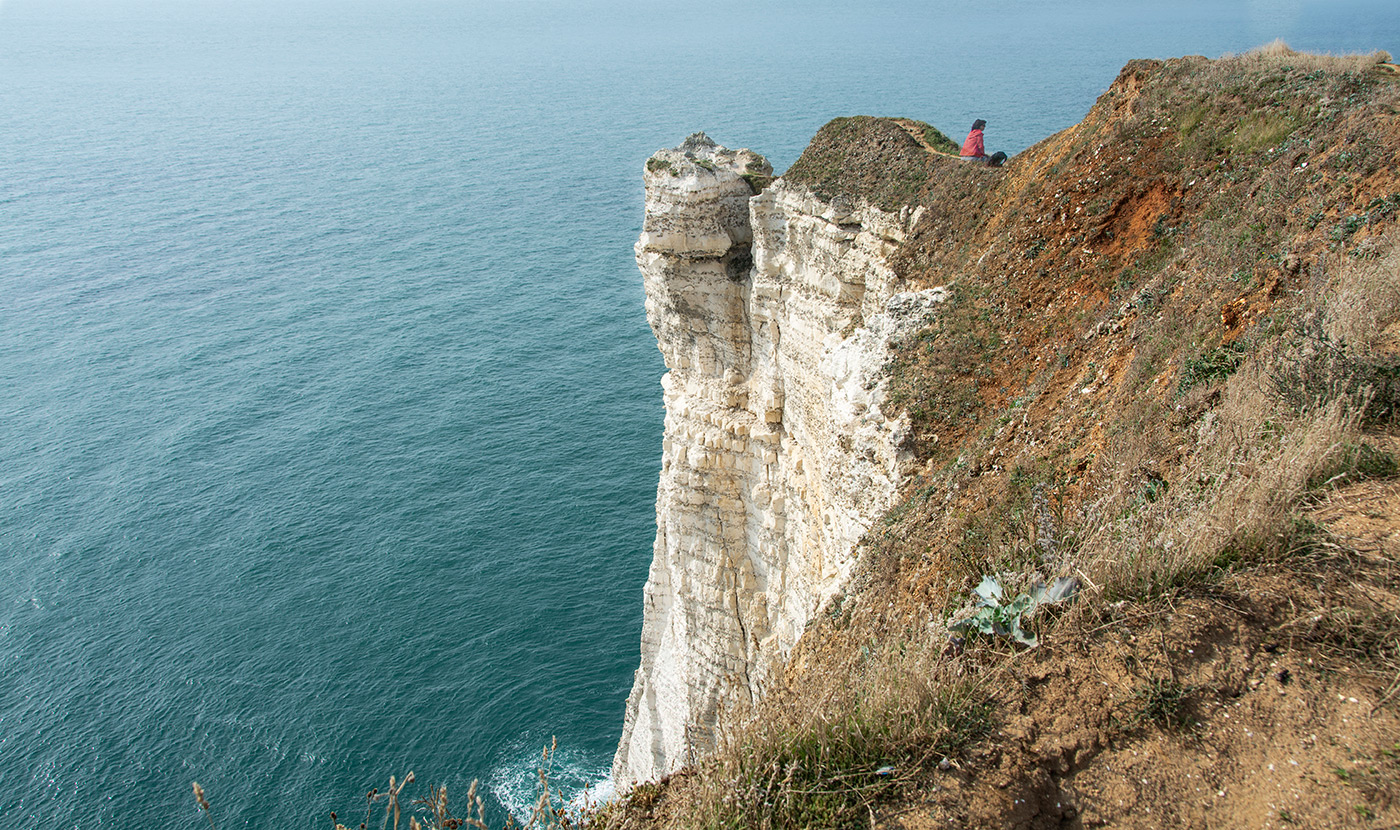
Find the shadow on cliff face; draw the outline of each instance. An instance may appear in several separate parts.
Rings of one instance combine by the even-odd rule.
[[[922,472],[910,478],[900,503],[866,535],[861,576],[798,643],[783,683],[754,712],[732,715],[724,750],[598,817],[599,824],[706,826],[1237,826],[1262,820],[1325,827],[1400,820],[1390,794],[1400,790],[1400,520],[1394,513],[1396,367],[1400,359],[1400,85],[1379,58],[1321,58],[1274,47],[1234,58],[1131,62],[1080,124],[1039,143],[994,172],[938,156],[894,119],[844,118],[826,126],[784,178],[831,200],[863,200],[889,211],[924,208],[893,264],[907,288],[953,287],[937,319],[902,344],[890,368],[890,398],[908,411]],[[1013,594],[1036,580],[1071,574],[1084,585],[1074,605],[1029,619],[1043,645],[1030,653],[997,639],[953,639],[944,626],[984,574],[998,574]]]

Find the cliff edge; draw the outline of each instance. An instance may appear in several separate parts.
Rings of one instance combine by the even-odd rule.
[[[650,321],[666,361],[666,428],[655,553],[645,592],[643,649],[613,774],[632,794],[595,818],[606,826],[1363,827],[1400,824],[1400,495],[1396,479],[1400,429],[1400,83],[1387,55],[1323,59],[1275,46],[1243,56],[1131,62],[1080,123],[991,170],[941,156],[904,121],[860,117],[828,123],[794,167],[778,179],[757,153],[725,150],[699,134],[647,162],[647,217],[637,248]],[[1032,598],[1047,584],[1069,585],[1072,599],[1038,608]]]

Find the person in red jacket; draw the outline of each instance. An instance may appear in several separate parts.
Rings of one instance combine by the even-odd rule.
[[[971,130],[960,151],[960,157],[964,160],[973,161],[998,168],[1007,157],[1005,153],[999,152],[989,157],[985,152],[983,131],[986,125],[985,119],[977,119],[973,124]]]

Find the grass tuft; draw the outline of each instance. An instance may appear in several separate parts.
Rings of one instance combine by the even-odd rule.
[[[1241,365],[1246,355],[1243,346],[1237,343],[1231,343],[1216,348],[1196,357],[1187,360],[1182,372],[1178,389],[1178,396],[1195,386],[1225,380]]]
[[[819,677],[805,678],[801,686],[771,697],[727,733],[713,756],[701,764],[689,787],[673,788],[675,814],[680,826],[722,828],[865,827],[871,810],[924,772],[989,731],[991,708],[987,697],[975,683],[956,678],[928,647],[906,639],[898,645],[865,647],[840,666],[827,666]]]
[[[1134,725],[1153,724],[1166,729],[1173,729],[1186,724],[1189,720],[1186,714],[1191,690],[1181,684],[1174,678],[1155,678],[1133,693],[1138,704],[1130,722]]]

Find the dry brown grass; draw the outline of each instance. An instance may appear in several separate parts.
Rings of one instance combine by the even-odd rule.
[[[1180,467],[1172,473],[1169,491],[1149,501],[1120,483],[1129,479],[1127,468],[1114,477],[1120,484],[1088,509],[1079,560],[1089,580],[1108,596],[1135,596],[1168,588],[1241,558],[1286,555],[1299,541],[1298,509],[1310,492],[1357,464],[1363,418],[1373,405],[1377,389],[1353,381],[1366,375],[1357,368],[1378,360],[1384,334],[1400,317],[1400,237],[1391,237],[1385,255],[1374,261],[1345,263],[1334,284],[1324,286],[1309,318],[1340,354],[1353,356],[1352,363],[1328,365],[1329,376],[1315,384],[1317,394],[1291,395],[1280,389],[1279,378],[1295,372],[1319,346],[1290,330],[1262,343],[1217,390],[1203,390],[1200,395],[1218,396],[1219,403],[1194,422]],[[1134,464],[1142,457],[1161,453],[1159,448],[1133,447],[1143,436],[1125,437],[1122,455]]]
[[[846,651],[801,676],[801,681],[768,695],[753,712],[732,711],[713,755],[669,782],[664,806],[655,817],[667,826],[719,828],[792,828],[864,826],[876,805],[908,784],[924,770],[982,734],[988,726],[986,695],[917,631],[909,638],[890,638]],[[627,826],[627,812],[607,809],[594,821],[601,826]],[[632,798],[647,800],[653,793],[644,786]]]
[[[1391,60],[1391,55],[1383,50],[1362,54],[1333,55],[1324,53],[1308,53],[1294,51],[1280,38],[1239,55],[1227,54],[1222,56],[1221,61],[1236,61],[1251,66],[1281,65],[1285,63],[1310,70],[1355,71],[1364,71]]]
[[[1320,471],[1336,468],[1337,460],[1357,441],[1359,413],[1349,401],[1337,400],[1282,424],[1270,408],[1256,404],[1268,386],[1260,367],[1240,372],[1230,383],[1236,391],[1214,417],[1201,425],[1197,451],[1169,492],[1149,503],[1125,504],[1127,494],[1116,494],[1093,507],[1096,518],[1080,552],[1082,567],[1092,584],[1110,598],[1149,596],[1198,579],[1212,570],[1244,557],[1257,558],[1287,554],[1298,538],[1295,509]]]
[[[1360,351],[1371,353],[1392,348],[1384,341],[1388,329],[1400,321],[1400,252],[1400,244],[1392,240],[1374,259],[1350,262],[1344,269],[1338,285],[1334,288],[1326,303],[1331,313],[1325,316],[1325,334],[1332,339],[1351,344]]]
[[[1270,378],[1280,397],[1299,410],[1337,397],[1366,398],[1361,417],[1368,423],[1393,423],[1400,412],[1400,308],[1400,247],[1382,237],[1372,240],[1376,258],[1346,262],[1339,284],[1331,290],[1325,303],[1298,322],[1293,333],[1293,350],[1289,358],[1275,364]]]

